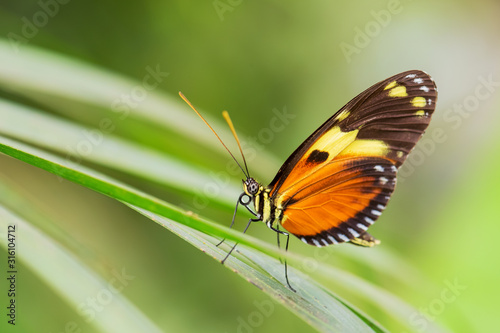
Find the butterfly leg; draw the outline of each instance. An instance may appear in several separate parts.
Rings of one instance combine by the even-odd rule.
[[[279,250],[280,248],[280,233],[279,226],[277,226],[276,230],[277,228],[276,236],[277,234],[277,245]]]
[[[223,259],[221,262],[223,264],[233,251],[236,247],[239,244],[236,242],[227,254]],[[252,222],[256,222],[261,220],[257,218],[254,219],[250,218],[243,232],[243,234],[246,233],[247,230]]]
[[[280,234],[279,225],[277,225],[276,230],[277,228],[278,232],[276,232],[277,238],[277,243],[278,249],[282,248],[280,246]],[[281,257],[279,259],[281,264],[283,264],[283,261]]]
[[[249,209],[248,206],[251,201],[252,200],[244,201],[243,202],[243,197],[249,197],[244,193],[242,193],[238,199],[233,215],[232,221],[229,228],[231,229],[232,228],[234,224],[237,211],[239,204],[242,204],[250,210],[250,212],[256,215],[256,214]],[[217,247],[221,245],[225,240],[225,238],[224,238],[217,244],[216,245]]]
[[[285,249],[286,253],[288,251],[289,239],[289,234],[283,231],[279,230],[279,227],[275,228],[271,225],[269,225],[269,228],[277,233],[278,241],[278,248],[280,245],[279,240],[279,236],[280,234],[285,236],[286,238],[286,242]],[[296,291],[291,285],[288,278],[288,274],[287,263],[286,259],[284,260],[285,272],[285,276],[288,287],[294,292],[296,292]]]

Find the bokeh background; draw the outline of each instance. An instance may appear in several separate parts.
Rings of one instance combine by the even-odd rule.
[[[391,251],[411,266],[429,283],[397,289],[351,262],[329,256],[327,262],[369,279],[431,316],[430,320],[447,330],[458,332],[493,332],[498,325],[499,269],[500,242],[496,239],[500,229],[498,211],[500,180],[500,112],[500,4],[496,1],[342,1],[332,2],[219,0],[201,2],[169,1],[49,1],[3,1],[0,5],[0,38],[11,44],[11,52],[23,52],[23,48],[41,48],[141,82],[149,67],[169,73],[155,90],[178,101],[177,92],[181,91],[211,119],[217,119],[223,109],[228,110],[241,136],[256,139],[260,154],[249,159],[249,168],[267,184],[288,155],[319,125],[359,92],[389,76],[410,69],[422,69],[432,75],[439,89],[438,106],[427,134],[400,172],[398,188],[384,215],[370,230],[383,244],[366,252]],[[118,202],[9,157],[0,156],[1,181],[16,189],[31,207],[43,212],[47,222],[68,234],[82,245],[77,255],[106,276],[123,269],[134,278],[121,293],[165,332],[313,332],[312,328],[279,304],[258,327],[242,328],[242,324],[256,309],[256,303],[267,301],[269,297],[187,243]],[[66,323],[75,322],[84,333],[98,330],[50,287],[50,283],[23,267],[17,332],[71,332]],[[127,137],[216,173],[225,169],[229,158],[218,147],[211,151],[174,132],[167,133],[129,117],[113,135]],[[228,224],[232,211],[216,205],[201,208],[194,203],[193,195],[117,172],[100,170],[203,216]],[[100,113],[87,107],[66,108],[61,101],[51,114],[93,128]],[[268,139],[258,139],[276,113],[285,110],[293,116],[283,129]],[[2,80],[3,96],[16,101],[19,96],[35,99],[53,107],[50,99],[15,88]],[[366,305],[357,304],[393,332],[399,328]],[[249,230],[252,235],[273,243],[275,236],[262,225]],[[294,238],[290,246],[292,252],[308,254],[314,251]],[[208,131],[194,118],[187,118],[200,132]],[[416,332],[426,331],[420,322],[412,324]],[[25,38],[19,43],[12,43],[12,33]],[[203,191],[205,184],[199,184],[199,195],[211,195]],[[37,247],[19,240],[19,247]],[[338,251],[359,251],[347,245]],[[42,21],[39,11],[47,13],[47,21]],[[38,24],[35,33],[26,25]],[[101,315],[112,316],[104,307]],[[230,136],[224,137],[234,149]],[[205,140],[215,140],[209,132]],[[42,247],[39,254],[50,255]]]

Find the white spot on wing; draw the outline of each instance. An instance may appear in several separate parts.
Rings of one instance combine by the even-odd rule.
[[[414,83],[421,84],[423,83],[423,79],[419,78],[415,78],[413,81]]]
[[[397,170],[396,166],[392,165],[391,167],[391,171],[396,172]]]
[[[380,177],[379,180],[380,184],[385,185],[388,181],[389,180],[385,177]]]
[[[431,90],[426,86],[421,86],[420,89],[421,90],[425,92],[429,92]]]
[[[373,210],[375,209],[371,210],[371,212],[373,215],[380,216],[381,214],[381,212],[377,210]]]
[[[346,242],[350,240],[349,239],[346,235],[340,233],[336,235],[341,239]]]
[[[324,245],[325,243],[325,246],[329,245],[329,244],[326,240],[322,238],[321,240],[323,243]]]
[[[348,232],[352,234],[354,237],[358,237],[360,234],[355,230],[351,228],[347,228]]]
[[[432,104],[432,100],[429,98],[427,101],[429,106],[430,105]]]
[[[322,247],[320,243],[315,239],[312,239],[312,243],[313,242],[315,246],[320,247]]]
[[[301,241],[302,241],[307,244],[308,244],[307,240],[303,237],[301,239],[300,237]]]
[[[382,210],[386,209],[384,208],[386,207],[380,204],[378,204],[377,207],[377,209]]]
[[[414,78],[416,77],[416,74],[409,74],[404,78],[411,78],[409,79]]]
[[[373,224],[374,222],[372,219],[367,216],[366,215],[365,220],[366,222],[370,224]]]
[[[384,170],[383,166],[379,165],[377,165],[373,168],[377,171],[380,172],[384,172]]]
[[[333,236],[329,235],[328,234],[328,238],[332,243],[333,244],[338,244],[338,242]]]
[[[361,223],[358,223],[356,226],[360,229],[361,229],[366,231],[368,228],[367,226]]]

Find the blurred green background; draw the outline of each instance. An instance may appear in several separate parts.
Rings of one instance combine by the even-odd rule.
[[[217,142],[176,95],[180,90],[211,119],[219,119],[221,110],[228,110],[240,135],[257,140],[258,154],[249,156],[249,168],[264,184],[269,182],[288,155],[316,128],[354,96],[371,85],[394,74],[411,69],[421,69],[432,75],[439,89],[438,106],[428,131],[399,174],[399,184],[389,207],[370,232],[383,241],[379,247],[360,252],[368,257],[387,252],[396,254],[429,283],[397,287],[355,262],[328,256],[327,262],[355,273],[392,292],[429,316],[431,321],[453,332],[492,332],[498,327],[497,310],[500,243],[496,239],[500,226],[498,214],[500,153],[500,89],[500,4],[496,1],[348,1],[332,2],[220,0],[194,3],[182,1],[9,1],[0,3],[0,36],[10,47],[1,51],[22,55],[24,49],[41,48],[141,82],[149,70],[159,68],[164,75],[155,92],[171,97],[170,101],[189,114],[183,124],[198,133],[201,140]],[[62,244],[108,280],[124,269],[132,278],[121,293],[165,332],[314,332],[312,328],[283,307],[276,305],[272,314],[256,327],[242,325],[269,297],[187,243],[118,202],[9,157],[0,156],[0,180],[26,201],[25,208],[41,214],[31,222],[47,231],[69,234],[76,245]],[[18,332],[72,332],[69,321],[84,333],[98,330],[77,310],[27,267],[21,267]],[[217,173],[225,169],[229,159],[220,148],[206,149],[184,129],[167,131],[138,117],[127,117],[112,134],[129,139],[185,161],[216,178]],[[27,104],[42,103],[47,113],[94,129],[109,111],[43,94],[44,82],[34,82],[35,89],[20,89],[15,72],[46,70],[31,67],[20,68],[1,63],[2,71],[13,70],[15,75],[1,81],[2,98]],[[206,184],[199,184],[196,195],[101,166],[91,166],[193,212],[229,224],[232,212],[222,204],[198,205],[201,196],[213,201],[217,193],[204,191]],[[279,133],[264,137],[277,110],[293,116]],[[391,331],[400,331],[399,327],[370,306],[354,302]],[[253,226],[248,233],[274,243],[276,236],[263,225]],[[312,254],[314,250],[294,238],[289,246],[292,252]],[[426,322],[415,318],[407,318],[416,333],[426,331]],[[19,249],[39,246],[19,239]],[[359,249],[346,245],[337,251],[358,253]],[[227,134],[222,122],[215,120],[214,127]],[[44,72],[47,84],[58,78]],[[82,81],[82,87],[97,85],[94,81]],[[241,229],[245,218],[241,215],[236,227]],[[224,136],[230,147],[235,147],[230,136]],[[238,184],[241,175],[235,175],[230,182]],[[104,308],[98,315],[114,316]],[[49,256],[47,249],[39,248],[40,255]],[[106,103],[112,108],[118,95]],[[1,250],[2,272],[6,252]],[[1,325],[6,327],[3,309]]]

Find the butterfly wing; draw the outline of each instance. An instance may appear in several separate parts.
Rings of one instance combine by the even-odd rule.
[[[378,83],[363,92],[348,103],[304,141],[283,165],[270,185],[270,195],[276,208],[281,211],[280,222],[284,228],[307,243],[318,246],[356,240],[363,237],[367,228],[378,218],[385,207],[394,189],[397,169],[404,161],[426,129],[434,112],[437,95],[436,87],[431,77],[422,71],[408,71],[396,75]]]

